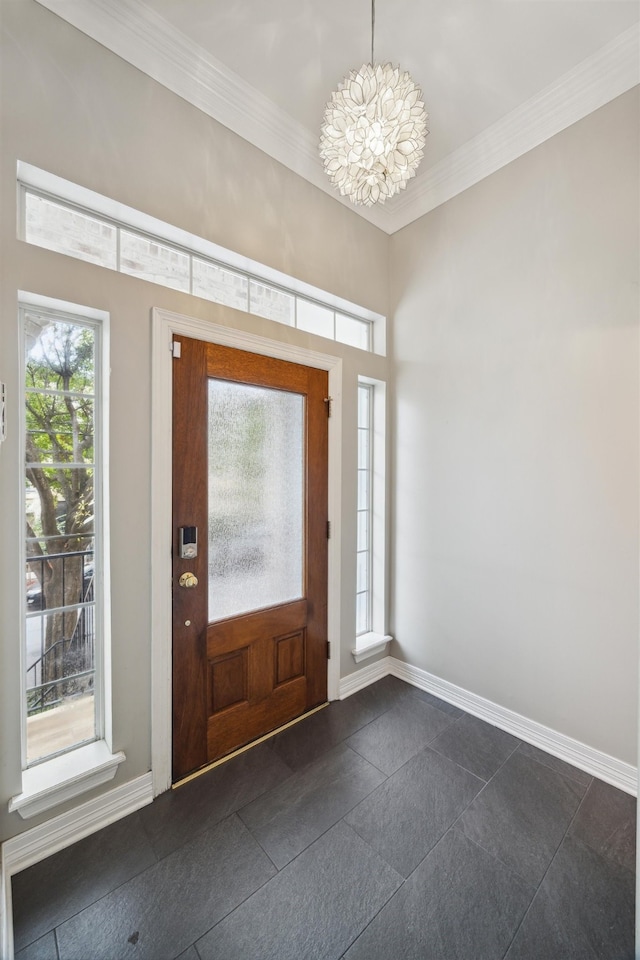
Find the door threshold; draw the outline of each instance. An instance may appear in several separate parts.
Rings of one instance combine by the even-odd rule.
[[[268,740],[303,720],[322,710],[329,705],[328,701],[295,718],[281,726],[237,749],[231,753],[212,762],[172,784],[171,789],[176,789],[217,767],[237,756]]]

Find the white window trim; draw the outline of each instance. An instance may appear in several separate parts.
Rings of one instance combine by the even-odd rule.
[[[83,793],[113,778],[119,765],[127,758],[122,751],[112,751],[112,713],[110,636],[109,495],[109,314],[103,311],[35,294],[18,291],[19,308],[29,308],[66,314],[73,318],[98,321],[101,328],[100,364],[102,439],[100,478],[101,531],[100,536],[103,558],[101,666],[96,684],[98,727],[99,739],[26,768],[26,700],[21,696],[21,729],[23,764],[21,792],[9,800],[9,812],[17,811],[24,819],[34,816]],[[25,674],[25,621],[21,612],[20,655],[21,689]],[[24,383],[21,375],[20,420],[20,449],[24,450]],[[18,486],[18,502],[24,502],[24,470],[21,456]],[[24,569],[26,547],[21,536],[20,561]]]
[[[331,654],[328,660],[327,675],[328,700],[338,699],[340,687],[341,586],[342,434],[342,396],[343,362],[340,357],[273,340],[237,329],[155,308],[152,312],[152,475],[151,488],[152,620],[151,624],[152,646],[152,768],[154,797],[171,787],[172,723],[172,612],[171,589],[172,469],[172,339],[177,334],[327,370],[329,380],[329,395],[332,399],[332,415],[329,421],[328,458],[328,510],[332,533],[328,543],[328,574],[327,623]]]
[[[386,632],[387,614],[387,545],[386,434],[387,413],[386,396],[386,382],[359,375],[357,383],[373,385],[372,436],[372,471],[371,590],[371,630],[356,637],[351,653],[357,664],[384,652],[393,637]]]
[[[16,811],[25,819],[35,816],[100,785],[113,779],[118,767],[126,758],[124,752],[112,753],[105,739],[101,739],[50,759],[22,772],[22,793],[10,799],[8,807],[10,812]]]
[[[356,645],[351,651],[354,661],[358,663],[373,657],[385,651],[389,642],[394,638],[390,635],[382,634],[372,631],[367,633],[359,635],[356,639]]]

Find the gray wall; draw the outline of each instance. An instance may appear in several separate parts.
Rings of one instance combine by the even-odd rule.
[[[638,92],[636,88],[393,236],[391,246],[393,341],[396,364],[396,443],[392,631],[397,639],[395,656],[635,766],[638,611]]]
[[[7,800],[20,790],[18,594],[22,574],[16,563],[21,462],[17,441],[19,411],[15,402],[18,380],[17,289],[107,310],[111,316],[111,505],[114,749],[124,749],[128,759],[118,770],[116,785],[150,769],[150,522],[151,336],[150,311],[153,306],[240,327],[250,332],[341,356],[344,362],[343,539],[342,562],[342,673],[352,670],[355,610],[356,375],[386,378],[387,360],[169,290],[16,241],[16,163],[19,158],[385,315],[388,308],[388,236],[30,0],[2,1],[2,153],[0,173],[2,275],[0,309],[0,377],[9,387],[9,437],[0,454],[0,840],[15,834],[47,817],[26,821],[7,813]]]

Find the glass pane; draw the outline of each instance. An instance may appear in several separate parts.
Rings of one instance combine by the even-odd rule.
[[[318,304],[298,297],[297,304],[296,326],[300,329],[327,338],[334,339],[334,311]]]
[[[93,463],[94,451],[94,405],[92,396],[46,395],[28,392],[26,399],[27,416],[26,447],[27,463],[54,463],[82,462]]]
[[[361,552],[357,554],[357,592],[367,591],[369,587],[369,569],[368,560],[369,562],[368,552]]]
[[[281,290],[252,280],[250,284],[250,299],[249,312],[287,325],[293,326],[295,322],[295,297]]]
[[[364,385],[360,384],[358,388],[358,428],[368,428],[370,425],[370,395],[371,389],[369,385]]]
[[[28,538],[36,538],[46,545],[46,553],[55,553],[87,549],[89,540],[94,534],[94,470],[81,468],[68,469],[59,466],[47,467],[28,467],[25,488],[25,501]]]
[[[248,281],[246,277],[224,269],[211,262],[193,258],[192,268],[193,272],[193,282],[192,291],[194,295],[216,302],[224,304],[244,311],[248,311]]]
[[[370,627],[369,622],[369,612],[368,593],[359,593],[356,598],[356,634],[359,635],[369,631]]]
[[[92,396],[95,389],[95,334],[92,328],[27,312],[25,316],[25,359],[26,367],[25,384],[27,391],[52,391]]]
[[[357,509],[360,510],[368,509],[369,505],[369,473],[365,470],[358,470],[358,482],[357,505]]]
[[[112,269],[117,269],[117,228],[113,225],[102,221],[84,213],[27,192],[25,198],[25,242],[37,245]]]
[[[295,599],[303,595],[304,413],[304,397],[278,390],[210,379],[208,436],[209,452],[209,620],[216,620]]]
[[[27,540],[26,605],[27,754],[29,763],[96,737],[93,701],[93,691],[95,671],[95,618],[93,541],[83,550],[46,551],[54,544],[59,546],[61,541],[43,538],[39,541]]]
[[[94,701],[95,657],[95,607],[91,604],[85,608],[66,610],[48,614],[43,612],[27,619],[27,761],[30,763],[82,742],[95,739],[96,733]]]
[[[55,706],[27,715],[27,765],[68,749],[96,739],[95,714],[95,702],[93,689],[71,699],[61,701]],[[42,688],[30,692],[28,696],[39,698],[42,690],[46,692],[66,689],[64,684],[53,685],[45,683]],[[80,682],[72,679],[65,681],[67,687]],[[87,677],[83,682],[88,682]]]
[[[370,430],[360,428],[358,431],[358,469],[369,469],[370,465]]]
[[[70,537],[44,537],[36,539],[27,535],[26,544],[27,555],[25,581],[26,591],[26,609],[28,616],[38,611],[94,601],[94,540],[90,537],[85,538],[81,549],[77,545],[80,538]]]
[[[368,510],[360,510],[357,515],[357,550],[367,550],[369,546],[368,530],[369,518]]]
[[[27,703],[27,759],[29,764],[96,737],[94,698],[95,651],[94,538],[95,328],[32,313],[25,314],[25,487],[25,651]]]
[[[190,287],[190,257],[178,250],[152,239],[121,229],[120,246],[120,271],[127,274],[176,289],[188,292]]]
[[[335,339],[339,342],[365,350],[370,350],[370,331],[371,325],[369,322],[336,313],[335,322]]]

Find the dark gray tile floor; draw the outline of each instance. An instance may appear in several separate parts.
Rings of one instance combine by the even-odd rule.
[[[387,960],[628,960],[634,957],[635,799],[396,678],[388,677],[158,799],[153,804],[12,878],[16,960]]]

